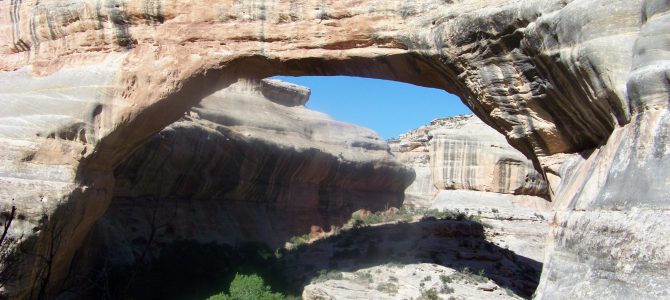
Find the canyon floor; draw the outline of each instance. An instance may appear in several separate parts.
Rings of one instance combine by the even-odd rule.
[[[531,297],[539,281],[542,267],[543,243],[548,232],[547,215],[542,210],[505,206],[506,199],[497,199],[497,205],[492,206],[483,198],[479,203],[452,200],[449,205],[459,208],[448,210],[393,210],[353,219],[354,226],[301,245],[287,253],[282,259],[284,270],[296,285],[305,285],[302,295],[303,299],[518,299]],[[445,205],[443,198],[436,206]]]
[[[264,278],[268,285],[292,299],[452,299],[524,299],[531,298],[538,284],[543,265],[544,245],[549,230],[547,210],[523,207],[513,203],[517,196],[503,197],[480,192],[467,194],[458,191],[439,195],[431,208],[392,208],[381,212],[357,211],[346,225],[291,238],[284,247],[274,250],[261,243],[254,243],[233,247],[189,241],[176,242],[165,248],[148,269],[138,272],[131,284],[121,287],[124,298],[147,299],[203,299],[226,289],[235,274],[256,274]],[[119,274],[130,274],[122,270]]]

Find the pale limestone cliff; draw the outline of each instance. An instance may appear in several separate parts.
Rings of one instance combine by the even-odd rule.
[[[668,296],[670,256],[667,250],[670,163],[669,60],[670,3],[663,0],[517,0],[448,1],[426,0],[409,2],[371,1],[280,2],[276,1],[195,1],[52,1],[5,1],[0,4],[0,126],[1,147],[0,195],[4,212],[14,204],[22,215],[11,228],[9,238],[19,241],[27,252],[15,278],[4,290],[16,298],[35,298],[34,289],[51,295],[62,288],[74,255],[96,220],[103,215],[111,202],[115,184],[112,171],[154,134],[174,122],[200,100],[242,78],[264,78],[271,75],[354,75],[389,79],[444,89],[460,96],[480,119],[505,135],[510,144],[532,159],[547,181],[555,211],[546,262],[536,297],[542,299],[575,298],[659,298]]]
[[[417,175],[416,179],[406,191],[406,203],[426,207],[430,207],[440,191],[449,190],[478,191],[495,193],[544,197],[548,197],[547,186],[542,176],[534,169],[532,162],[506,142],[503,135],[494,130],[471,114],[433,120],[430,124],[408,132],[389,142],[392,152],[403,162],[414,169]],[[540,198],[532,202],[544,202]]]

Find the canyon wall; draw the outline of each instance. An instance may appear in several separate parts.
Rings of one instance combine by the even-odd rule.
[[[492,0],[470,1],[453,0],[387,1],[152,1],[148,2],[75,0],[7,1],[0,3],[0,160],[0,200],[3,212],[16,207],[19,214],[9,230],[9,251],[19,250],[21,261],[13,278],[2,290],[15,298],[34,298],[58,292],[66,278],[73,257],[94,224],[109,208],[115,186],[113,171],[154,134],[174,122],[205,97],[243,78],[263,78],[273,75],[352,75],[388,79],[444,89],[459,96],[481,120],[503,134],[509,143],[530,158],[547,182],[554,211],[543,275],[535,297],[542,299],[571,298],[659,298],[668,296],[670,255],[665,237],[669,234],[670,146],[669,30],[670,3],[663,0]]]
[[[350,219],[353,212],[360,209],[379,210],[402,204],[404,190],[413,179],[413,172],[392,157],[384,140],[368,129],[332,120],[327,116],[303,107],[309,95],[308,89],[273,80],[258,81],[242,81],[207,97],[184,117],[155,135],[115,170],[115,187],[110,207],[98,223],[98,232],[108,235],[107,247],[113,255],[128,255],[118,260],[133,259],[132,250],[139,254],[142,245],[133,245],[133,240],[150,236],[151,222],[170,229],[156,236],[155,245],[177,240],[194,240],[204,243],[213,242],[234,245],[251,241],[263,242],[273,248],[281,247],[292,236],[308,234],[312,225],[326,229],[343,224]]]
[[[404,163],[415,170],[417,178],[407,190],[405,203],[418,206],[429,207],[440,194],[445,195],[451,190],[489,192],[492,198],[499,194],[524,195],[527,202],[541,203],[546,201],[538,197],[548,197],[547,185],[542,176],[534,168],[532,162],[517,150],[511,147],[500,133],[496,131],[473,115],[464,115],[433,120],[430,124],[410,131],[388,142],[392,152]]]

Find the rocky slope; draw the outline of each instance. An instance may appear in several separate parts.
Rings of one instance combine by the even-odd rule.
[[[181,119],[155,135],[114,171],[116,182],[112,203],[104,216],[98,221],[93,235],[83,251],[103,253],[108,266],[132,265],[141,260],[148,262],[160,253],[160,249],[175,241],[189,240],[204,244],[211,243],[237,245],[252,241],[261,242],[274,249],[283,246],[290,237],[309,233],[312,226],[327,228],[344,225],[354,211],[361,209],[376,210],[402,205],[404,188],[413,180],[413,172],[392,158],[385,142],[370,130],[334,120],[323,114],[309,110],[303,106],[309,97],[309,89],[273,80],[241,81],[206,98]]]
[[[440,193],[443,197],[451,190],[489,192],[489,194],[479,193],[494,198],[499,194],[522,195],[518,200],[524,199],[528,204],[535,203],[541,204],[545,201],[536,197],[548,197],[547,185],[542,176],[534,168],[532,162],[521,153],[509,145],[503,135],[494,130],[473,115],[465,115],[433,120],[430,124],[403,134],[389,142],[393,154],[406,164],[414,169],[417,175],[415,180],[406,191],[406,204],[429,208]]]
[[[489,207],[481,207],[469,211],[477,222],[466,219],[459,220],[458,213],[451,207],[451,215],[445,218],[425,217],[411,221],[390,222],[346,230],[326,238],[314,241],[296,253],[289,253],[285,259],[291,274],[299,274],[295,277],[309,282],[302,294],[304,299],[517,299],[530,296],[537,286],[542,266],[542,246],[547,233],[548,225],[542,214],[515,211],[492,211]],[[478,205],[463,203],[472,209]],[[400,212],[385,212],[387,215]]]
[[[21,214],[7,236],[28,252],[7,290],[14,298],[28,298],[34,289],[52,294],[61,289],[76,250],[110,204],[115,186],[113,170],[154,134],[174,122],[200,100],[242,78],[263,78],[273,75],[353,75],[389,79],[444,89],[460,96],[478,117],[504,135],[510,144],[532,159],[547,181],[554,211],[546,265],[536,296],[540,298],[656,298],[668,296],[670,257],[667,239],[669,225],[667,195],[670,173],[670,125],[668,72],[670,65],[668,13],[670,4],[662,0],[494,0],[462,1],[422,0],[410,2],[376,1],[195,1],[50,1],[3,1],[0,8],[0,90],[1,204],[6,213],[15,205]],[[39,272],[46,263],[49,274]]]

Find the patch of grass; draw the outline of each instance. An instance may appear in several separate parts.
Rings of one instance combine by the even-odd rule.
[[[290,237],[289,242],[288,250],[294,250],[299,248],[303,245],[309,243],[310,239],[311,239],[310,234],[303,234],[305,235]]]
[[[432,289],[425,290],[421,290],[421,294],[419,298],[417,299],[424,300],[439,300],[439,296],[438,291],[434,288],[430,288]]]
[[[442,288],[441,288],[440,292],[444,294],[450,294],[455,292],[455,289],[446,284],[443,284]]]
[[[424,214],[425,217],[433,217],[437,219],[448,220],[459,220],[457,221],[465,220],[468,218],[467,214],[459,211],[457,210],[447,210],[449,209],[442,210],[433,209],[426,211]]]
[[[411,209],[403,207],[394,211],[390,210],[371,213],[365,216],[356,215],[350,220],[347,222],[354,228],[358,228],[378,224],[390,222],[408,222],[412,220],[416,217],[425,215],[426,211],[425,209]]]
[[[493,226],[483,221],[479,215],[471,215],[467,217],[469,218],[468,219],[481,225],[485,228],[493,228]]]
[[[359,282],[357,283],[365,284],[369,284],[374,282],[373,277],[369,272],[370,271],[367,271],[363,272],[356,272],[355,275],[355,279]]]
[[[451,210],[447,209],[443,210],[433,209],[427,209],[423,208],[413,209],[403,207],[395,211],[390,211],[390,210],[371,213],[365,216],[356,215],[349,220],[348,223],[352,228],[360,228],[372,225],[390,222],[407,222],[417,218],[432,218],[444,220],[455,220],[459,221],[468,220],[484,224],[478,216],[474,216],[458,210]]]
[[[484,269],[479,270],[477,274],[473,273],[468,267],[465,267],[458,272],[460,273],[454,274],[454,276],[457,280],[462,280],[466,282],[467,283],[483,283],[488,281],[489,280],[485,277],[486,273]]]
[[[385,282],[387,283],[379,283],[376,288],[377,291],[384,292],[389,294],[394,295],[398,292],[399,288],[396,284],[389,282]]]

